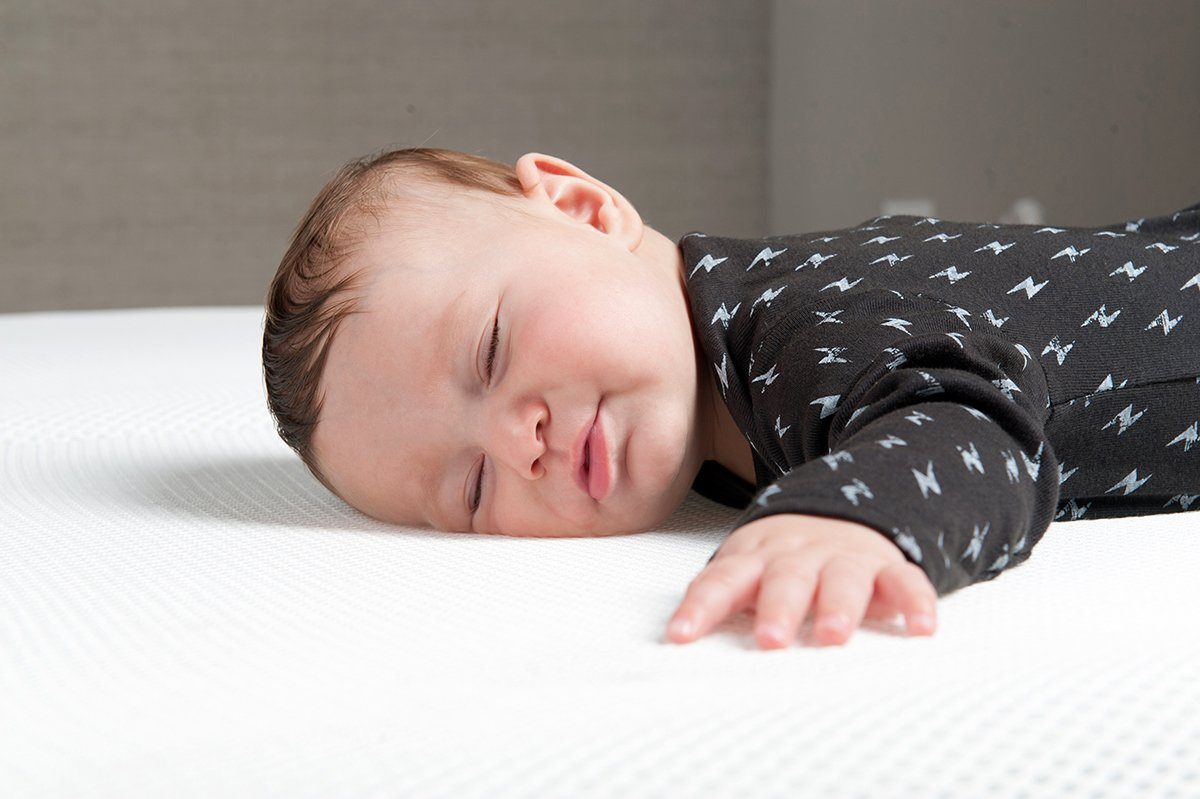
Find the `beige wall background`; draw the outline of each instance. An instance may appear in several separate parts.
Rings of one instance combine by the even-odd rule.
[[[345,160],[385,148],[430,145],[476,153],[510,163],[529,150],[560,155],[624,193],[654,228],[677,237],[693,225],[718,226],[747,236],[762,230],[766,217],[765,174],[768,4],[764,2],[622,0],[501,3],[463,0],[384,2],[118,0],[102,4],[54,0],[0,0],[0,311],[19,310],[260,303],[294,227],[318,189]]]
[[[771,25],[769,226],[775,231],[845,227],[887,210],[887,199],[933,202],[935,216],[964,221],[1023,221],[1012,206],[1024,197],[1035,200],[1043,218],[1030,221],[1096,226],[1170,212],[1200,202],[1200,3],[1195,0],[962,0],[797,2],[774,0]]]
[[[633,0],[526,2],[269,2],[121,0],[101,5],[54,0],[0,0],[0,311],[260,303],[291,231],[317,189],[345,159],[386,148],[425,145],[470,151],[511,163],[528,150],[561,155],[622,191],[654,227],[674,239],[691,228],[740,237],[847,226],[875,214],[929,206],[943,218],[1002,220],[1021,197],[1037,200],[1023,210],[1064,224],[1097,224],[1165,212],[1200,201],[1200,2],[1162,2],[750,2]]]

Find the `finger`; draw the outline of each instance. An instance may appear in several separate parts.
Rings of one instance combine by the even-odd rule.
[[[773,558],[767,565],[760,581],[755,614],[755,634],[761,648],[782,648],[790,645],[795,637],[795,633],[807,614],[818,582],[819,563],[811,556],[797,554]]]
[[[724,556],[712,562],[693,579],[679,607],[668,625],[668,639],[678,643],[688,642],[703,636],[725,618],[753,604],[763,566],[761,558],[756,556],[734,556]]]
[[[886,596],[889,603],[897,608],[905,616],[907,629],[910,634],[932,635],[936,628],[937,593],[924,571],[914,563],[907,561],[901,563],[890,564],[879,573],[876,583],[878,592]],[[921,620],[922,615],[928,620]]]
[[[813,637],[821,644],[841,644],[846,642],[861,623],[874,589],[874,570],[862,563],[860,559],[849,556],[835,556],[821,569],[815,607]]]

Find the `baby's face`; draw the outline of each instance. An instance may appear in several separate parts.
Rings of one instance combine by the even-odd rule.
[[[313,439],[318,462],[344,500],[375,519],[397,524],[521,536],[585,536],[635,532],[654,528],[680,505],[703,461],[710,402],[698,383],[698,357],[683,286],[681,254],[675,244],[641,222],[624,198],[604,214],[587,212],[588,202],[605,193],[587,180],[544,173],[525,159],[517,163],[536,221],[514,221],[470,196],[452,213],[439,216],[416,243],[403,241],[387,218],[348,268],[364,266],[375,275],[361,313],[348,317],[333,340],[322,382],[326,402]],[[608,452],[611,488],[596,500],[577,483],[571,456],[597,414]],[[486,377],[489,352],[495,323],[498,329],[492,377]],[[598,453],[591,451],[591,469],[600,468]]]

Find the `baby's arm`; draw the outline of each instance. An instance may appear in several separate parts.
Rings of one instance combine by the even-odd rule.
[[[820,644],[844,644],[865,617],[883,620],[903,613],[909,633],[931,635],[935,628],[937,593],[922,570],[906,559],[898,547],[874,529],[846,520],[802,514],[785,513],[762,518],[739,527],[727,538],[707,566],[693,580],[667,631],[671,641],[684,644],[704,635],[728,616],[756,605],[755,634],[761,648],[777,648],[789,646],[813,604],[814,638]]]
[[[938,596],[992,578],[1025,560],[1052,520],[1059,498],[1059,466],[1044,429],[1051,406],[1044,371],[1028,348],[1000,336],[979,318],[973,328],[945,303],[926,297],[901,297],[890,291],[872,291],[858,297],[833,299],[828,307],[849,306],[844,324],[800,333],[784,352],[767,351],[763,357],[811,370],[803,395],[771,394],[769,385],[756,390],[760,413],[775,420],[778,436],[786,427],[790,442],[803,442],[804,462],[778,463],[782,454],[796,460],[796,443],[785,454],[783,444],[759,455],[781,470],[775,481],[761,490],[736,522],[730,541],[714,554],[713,568],[695,582],[697,606],[723,602],[710,580],[725,583],[730,607],[755,602],[751,592],[776,557],[758,558],[759,574],[743,555],[746,541],[756,541],[757,522],[784,517],[771,526],[771,551],[802,551],[789,567],[775,566],[779,573],[815,575],[819,562],[822,586],[831,577],[827,592],[856,595],[830,604],[854,611],[867,593],[866,573],[883,578],[882,591],[886,596],[898,580],[904,590],[893,600],[906,615],[925,590],[889,572],[899,556],[921,571]],[[792,586],[791,612],[806,610],[817,585]],[[834,345],[843,345],[839,363],[811,362]],[[828,606],[817,592],[818,618]],[[834,584],[856,582],[857,588],[847,590]],[[858,559],[858,576],[848,575]]]

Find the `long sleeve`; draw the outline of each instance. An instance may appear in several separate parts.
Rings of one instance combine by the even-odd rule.
[[[1044,429],[1051,411],[1046,379],[1037,355],[997,334],[992,320],[927,296],[905,296],[893,290],[876,289],[853,295],[823,298],[801,310],[759,346],[744,385],[758,416],[772,420],[773,430],[762,437],[771,445],[756,454],[779,473],[775,481],[759,490],[735,526],[780,513],[806,513],[848,519],[874,528],[891,540],[926,573],[940,595],[989,579],[1024,561],[1051,522],[1059,497],[1059,466]],[[773,386],[774,377],[792,370],[797,376]]]

